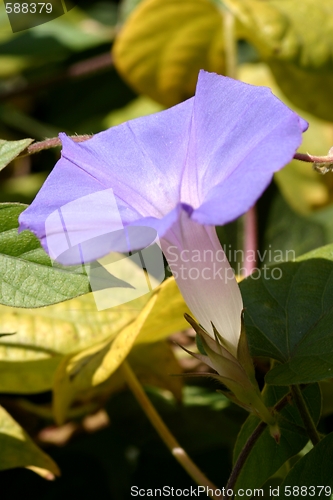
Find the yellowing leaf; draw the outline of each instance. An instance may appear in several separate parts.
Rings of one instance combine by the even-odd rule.
[[[60,472],[55,462],[37,446],[20,426],[7,412],[4,408],[0,406],[0,447],[1,451],[0,458],[0,470],[4,470],[19,467],[26,467],[32,470],[46,479],[54,479],[54,476],[59,476]]]
[[[164,341],[158,343],[138,345],[134,347],[127,360],[142,384],[150,385],[169,390],[174,396],[176,400],[181,401],[182,397],[183,377],[174,375],[180,375],[182,371],[178,362],[169,343]]]
[[[173,278],[166,281],[158,288],[137,318],[130,324],[125,327],[116,337],[112,344],[110,349],[105,356],[102,363],[95,372],[93,378],[93,384],[96,385],[102,382],[112,374],[126,357],[134,343],[151,342],[156,342],[165,338],[178,330],[188,328],[188,324],[184,318],[184,313],[190,312]]]
[[[13,335],[0,338],[0,392],[34,393],[49,390],[52,386],[53,375],[59,363],[64,356],[85,349],[99,342],[112,339],[118,331],[135,318],[149,297],[149,295],[118,307],[102,311],[97,310],[92,293],[87,295],[64,302],[42,308],[33,309],[13,308],[6,306],[0,306],[0,333],[17,333]]]
[[[42,359],[27,361],[10,362],[4,361],[0,361],[0,391],[4,393],[30,394],[43,392],[51,389],[54,374],[63,356],[52,356],[47,359]]]
[[[199,69],[224,73],[224,58],[222,24],[222,16],[218,7],[208,0],[145,0],[140,3],[127,20],[115,42],[113,52],[116,67],[124,78],[137,92],[146,94],[166,106],[170,106],[180,102],[194,94]]]
[[[113,341],[107,340],[85,350],[73,356],[69,356],[64,359],[56,372],[54,384],[54,413],[58,424],[65,420],[67,411],[76,396],[92,387],[103,383],[114,373],[130,352],[134,343],[156,342],[179,330],[187,328],[187,324],[183,316],[185,312],[189,311],[179,291],[174,279],[170,278],[156,289],[148,302],[137,317],[120,331]]]
[[[333,4],[331,0],[323,0],[319,2],[315,0],[273,0],[224,0],[225,4],[232,10],[241,24],[247,39],[251,42],[265,59],[276,59],[294,63],[301,67],[312,70],[317,69],[328,69],[333,70]]]
[[[182,376],[172,376],[182,374],[181,368],[168,341],[162,341],[155,343],[134,345],[126,360],[129,364],[142,384],[160,388],[170,391],[178,402],[182,400],[183,380]],[[77,395],[77,399],[80,403],[80,407],[73,407],[68,413],[68,418],[74,410],[77,411],[81,408],[86,408],[81,404],[91,405],[95,402],[100,405],[105,401],[109,399],[110,395],[121,390],[125,389],[127,384],[121,368],[115,371],[106,381],[97,386],[93,386]]]
[[[300,108],[324,120],[333,121],[333,104],[332,97],[333,77],[333,4],[331,0],[304,0],[300,2],[296,0],[225,0],[226,4],[234,13],[241,25],[240,29],[247,40],[254,45],[262,57],[268,62],[279,85],[288,99]]]
[[[174,278],[170,278],[163,283],[158,289],[158,300],[155,306],[151,311],[146,322],[136,338],[136,343],[145,343],[156,342],[162,340],[173,333],[180,330],[189,328],[188,322],[184,318],[185,313],[192,315],[185,302],[179,290],[176,282]]]
[[[49,358],[55,355],[77,352],[104,339],[109,339],[127,323],[133,320],[149,297],[145,296],[138,300],[109,309],[98,311],[92,294],[88,294],[81,297],[57,304],[41,308],[33,309],[13,308],[6,306],[0,306],[1,333],[9,333],[16,332],[15,335],[0,338],[0,360],[12,361],[23,361]]]

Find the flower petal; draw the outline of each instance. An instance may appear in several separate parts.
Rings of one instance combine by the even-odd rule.
[[[113,219],[118,220],[119,214],[123,225],[133,224],[152,227],[164,233],[175,219],[178,208],[181,175],[187,154],[193,99],[160,113],[128,122],[96,135],[91,139],[83,143],[76,143],[64,134],[60,134],[63,146],[61,157],[32,204],[19,218],[20,230],[29,229],[40,239],[45,250],[50,253],[45,226],[48,219],[52,224],[48,231],[48,239],[53,235],[53,246],[62,246],[64,227],[58,221],[61,212],[73,202],[78,203],[71,205],[71,217],[70,226],[66,223],[67,232],[78,235],[80,241],[86,240],[119,228],[112,223]],[[111,203],[109,209],[101,207],[101,202],[108,190],[112,191],[117,207],[115,215],[111,213]],[[79,263],[80,258],[73,253],[64,263],[69,264]],[[95,259],[103,255],[102,248],[96,249]]]
[[[307,127],[307,123],[274,96],[268,88],[249,85],[229,78],[200,71],[193,109],[193,118],[189,148],[189,156],[183,176],[181,201],[190,204],[196,209],[192,217],[197,221],[203,224],[221,225],[235,219],[250,208],[269,183],[274,172],[280,169],[290,161],[301,142],[301,134]]]

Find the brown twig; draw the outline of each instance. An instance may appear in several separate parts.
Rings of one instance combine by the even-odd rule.
[[[45,141],[36,142],[27,147],[27,149],[19,156],[21,157],[37,153],[43,150],[45,150],[60,146],[61,146],[61,141],[59,137],[51,138],[43,140]],[[83,142],[91,138],[93,135],[78,135],[70,136],[74,142]]]
[[[311,155],[307,153],[295,153],[294,157],[293,158],[297,160],[306,162],[315,163],[333,163],[333,157],[332,155],[324,156],[319,156]]]

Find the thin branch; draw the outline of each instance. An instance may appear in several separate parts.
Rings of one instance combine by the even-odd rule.
[[[214,499],[221,499],[221,495],[214,495],[214,491],[219,491],[215,485],[209,481],[199,468],[194,463],[183,448],[179,444],[175,438],[162,420],[147,396],[137,378],[128,363],[124,361],[120,368],[126,382],[142,409],[157,432],[174,457],[196,483],[201,486],[204,486],[208,494]]]
[[[240,473],[249,455],[257,441],[267,426],[267,424],[261,421],[250,436],[244,447],[239,454],[226,486],[225,490],[228,491],[228,489],[234,490],[237,481]],[[274,407],[274,412],[279,412],[286,406],[290,403],[290,399],[291,393],[289,393],[281,399]],[[232,498],[230,496],[225,496],[225,500]]]
[[[324,156],[319,156],[311,155],[307,153],[295,153],[294,157],[293,158],[297,160],[306,162],[315,163],[333,163],[333,157],[332,155]]]
[[[61,141],[59,137],[55,137],[53,138],[45,139],[44,141],[36,142],[27,147],[25,151],[19,155],[21,157],[37,153],[43,150],[51,149],[52,148],[61,146]],[[93,135],[75,135],[69,137],[75,142],[83,142],[91,138]]]

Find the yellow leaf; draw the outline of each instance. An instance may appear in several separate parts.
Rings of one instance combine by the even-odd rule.
[[[133,301],[114,308],[98,311],[92,294],[88,294],[81,297],[50,306],[34,309],[14,308],[0,305],[1,331],[6,333],[15,332],[15,335],[0,338],[0,360],[6,360],[23,361],[28,360],[45,359],[58,354],[65,354],[76,352],[111,336],[121,329],[125,324],[133,320],[149,297],[144,296],[141,301]]]
[[[11,361],[13,362],[0,361],[0,391],[4,393],[31,394],[43,392],[51,390],[54,374],[63,356],[55,356],[47,359],[43,359],[27,361]]]
[[[149,385],[169,390],[173,394],[177,401],[181,401],[182,397],[183,377],[173,375],[180,375],[182,371],[180,366],[169,343],[165,341],[159,343],[139,345],[135,346],[128,357],[128,361],[131,367],[142,384]]]
[[[54,461],[37,446],[20,426],[7,412],[4,408],[0,406],[0,446],[1,450],[0,459],[0,470],[4,470],[19,467],[26,467],[32,470],[46,479],[54,479],[54,476],[59,476],[60,472],[58,467]]]
[[[225,0],[226,5],[233,11],[239,22],[244,37],[255,46],[262,58],[268,62],[279,85],[284,93],[290,101],[300,108],[324,120],[333,121],[333,103],[332,98],[333,76],[333,2],[329,0],[304,0],[300,1],[296,0]]]
[[[130,15],[117,38],[113,48],[113,54],[116,67],[127,82],[138,92],[148,95],[158,102],[168,106],[181,102],[194,94],[199,69],[224,73],[224,56],[221,11],[210,0],[144,0],[139,5]]]
[[[1,333],[17,332],[13,335],[0,337],[0,392],[34,393],[49,390],[52,386],[52,380],[56,369],[59,363],[64,356],[87,348],[99,342],[112,339],[118,331],[135,318],[149,298],[149,294],[129,303],[110,309],[102,311],[97,310],[92,293],[87,295],[54,305],[35,309],[14,308],[0,305],[0,315]]]
[[[311,70],[318,69],[326,69],[333,70],[332,58],[333,52],[333,4],[331,0],[301,0],[264,0],[224,0],[225,4],[232,10],[242,27],[246,37],[257,49],[263,58],[282,60],[286,62],[292,62],[302,68]]]
[[[59,424],[65,420],[67,411],[74,399],[81,393],[92,387],[103,383],[114,373],[130,352],[134,343],[139,344],[149,342],[153,343],[165,338],[174,332],[188,327],[183,315],[189,311],[183,299],[173,278],[169,278],[153,292],[151,297],[138,316],[129,324],[122,329],[113,340],[104,341],[73,356],[67,356],[59,366],[55,376],[54,385],[54,415]]]
[[[160,388],[171,392],[177,401],[181,401],[182,397],[183,377],[174,375],[180,375],[182,371],[177,359],[174,354],[168,341],[162,341],[151,344],[142,344],[134,345],[126,360],[129,364],[142,384]],[[97,386],[93,386],[78,395],[77,400],[82,404],[91,405],[94,401],[101,406],[103,402],[109,399],[110,395],[126,388],[126,382],[121,369],[117,369],[106,381]],[[78,408],[73,408],[68,412],[68,416],[72,413],[74,409],[78,410],[81,406]]]
[[[158,300],[155,305],[138,335],[136,339],[136,343],[145,343],[156,342],[164,339],[173,333],[180,330],[189,328],[188,322],[184,318],[184,313],[192,314],[188,308],[179,290],[176,282],[174,278],[169,278],[157,290],[158,296]]]

